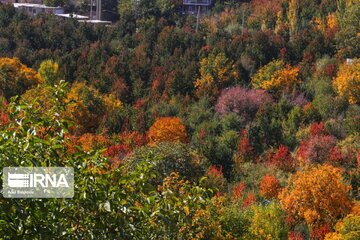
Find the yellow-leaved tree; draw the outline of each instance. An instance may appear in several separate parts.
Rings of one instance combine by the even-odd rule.
[[[186,129],[180,118],[176,117],[163,117],[156,119],[155,123],[151,126],[148,132],[148,137],[150,144],[155,144],[161,142],[183,142],[183,143],[187,142],[187,136]]]
[[[210,96],[217,96],[221,88],[233,80],[238,76],[238,72],[237,72],[235,67],[231,61],[226,57],[224,53],[215,54],[211,53],[209,56],[204,58],[200,60],[200,77],[195,81],[194,85],[197,91],[197,94],[201,96],[207,95]]]
[[[16,58],[0,58],[0,95],[4,95],[8,99],[13,96],[22,94],[24,92],[28,89],[38,84],[43,83],[43,80],[37,72],[33,69],[28,67],[20,62],[20,60]]]
[[[107,95],[102,94],[97,90],[91,86],[89,86],[82,82],[78,82],[73,84],[69,92],[65,101],[67,113],[72,120],[77,123],[78,130],[81,132],[91,132],[95,130],[99,125],[101,120],[104,116],[105,113],[109,113],[122,107],[122,102],[115,97],[111,94]]]
[[[252,78],[252,84],[255,88],[259,88],[267,90],[276,93],[282,91],[291,91],[300,81],[298,77],[300,69],[297,67],[293,67],[287,64],[281,60],[274,60],[258,70],[258,71]]]
[[[360,103],[360,59],[356,59],[349,63],[345,63],[341,64],[336,78],[334,80],[333,84],[335,88],[339,95],[344,97],[348,99],[349,103],[353,104],[357,104]]]
[[[55,83],[59,80],[59,65],[55,62],[51,60],[44,60],[40,65],[38,72],[39,72],[40,76],[44,79],[46,83],[52,85]]]

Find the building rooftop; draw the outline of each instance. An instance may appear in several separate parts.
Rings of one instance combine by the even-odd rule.
[[[27,3],[15,3],[13,4],[14,8],[25,7],[39,8],[50,9],[57,9],[62,7],[55,7],[47,6],[43,4],[39,4]]]
[[[89,17],[87,16],[75,14],[54,14],[57,16],[65,18],[69,18],[80,19],[89,19]]]
[[[79,22],[91,23],[98,24],[112,24],[112,22],[110,21],[94,20],[79,20]]]

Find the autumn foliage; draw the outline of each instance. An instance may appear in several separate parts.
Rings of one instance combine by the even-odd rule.
[[[245,184],[243,182],[239,182],[238,185],[237,183],[233,190],[233,199],[236,200],[241,199],[239,198],[243,197],[243,195],[245,188]]]
[[[223,174],[223,170],[222,166],[218,166],[214,165],[209,167],[206,174],[205,185],[208,187],[214,188],[218,190],[219,191],[218,194],[222,194],[222,191],[225,190],[226,184],[226,179],[225,179]]]
[[[255,88],[259,88],[267,90],[274,92],[285,90],[289,91],[294,89],[294,88],[300,81],[298,77],[300,69],[297,67],[293,67],[284,63],[282,60],[274,60],[265,66],[259,69],[257,73],[252,77],[252,84]]]
[[[267,199],[270,199],[277,198],[278,195],[281,189],[281,186],[278,180],[273,176],[268,174],[264,176],[260,184],[259,188],[259,192],[261,196]]]
[[[277,152],[273,153],[269,152],[267,158],[266,163],[270,166],[278,167],[279,168],[286,171],[292,170],[295,168],[296,164],[294,157],[291,154],[287,146],[281,145],[280,145],[276,151]]]
[[[22,64],[18,58],[0,58],[0,95],[4,95],[7,99],[11,97],[18,94],[22,94],[23,92],[31,87],[43,82],[43,80],[38,73],[34,70]]]
[[[170,141],[171,142],[183,142],[183,143],[187,142],[187,136],[186,129],[180,118],[174,117],[160,117],[162,118],[158,118],[155,122],[150,128],[147,135],[149,140],[150,144],[154,144],[162,142]]]
[[[220,88],[227,85],[232,80],[237,77],[238,74],[232,63],[226,56],[223,52],[216,55],[211,53],[209,56],[200,60],[200,76],[194,83],[195,88],[197,89],[197,93],[201,96],[205,95],[216,96],[220,93]]]
[[[340,67],[336,78],[335,78],[333,83],[335,88],[339,95],[344,97],[348,99],[349,103],[354,104],[360,103],[360,60],[356,59],[358,60],[355,60],[351,63],[343,63]]]
[[[230,113],[234,113],[241,117],[244,122],[248,122],[253,118],[260,107],[265,104],[272,102],[272,98],[266,91],[257,89],[247,89],[240,87],[232,87],[222,91],[220,96],[215,107],[216,111],[223,117]]]
[[[44,60],[40,65],[40,67],[38,71],[39,75],[44,79],[47,84],[55,84],[59,79],[59,65],[55,62],[51,60]]]
[[[327,165],[311,167],[303,172],[297,172],[291,180],[288,185],[279,196],[282,206],[286,211],[299,220],[304,220],[307,224],[319,226],[324,223],[333,223],[350,212],[352,205],[349,195],[351,187],[343,183],[342,180],[341,171],[337,168]]]
[[[103,4],[103,18],[114,22],[110,27],[103,24],[84,24],[72,19],[61,19],[47,13],[30,16],[17,10],[10,4],[0,4],[0,170],[7,166],[74,166],[75,194],[71,200],[48,201],[24,200],[14,201],[0,196],[0,239],[42,238],[91,239],[164,239],[325,240],[360,239],[360,206],[359,201],[360,181],[360,47],[360,0],[214,0],[212,6],[197,8],[183,5],[182,0],[105,0]],[[84,6],[73,6],[77,1],[66,1],[65,8],[84,11],[89,1]],[[43,0],[53,3],[65,0]]]
[[[83,132],[86,131],[92,131],[99,126],[100,122],[104,116],[105,113],[109,113],[118,109],[122,108],[122,102],[115,98],[114,94],[103,95],[96,89],[82,82],[80,83],[74,83],[71,88],[69,92],[65,101],[67,105],[67,115],[79,125],[74,127],[79,129],[77,131]]]
[[[299,150],[297,155],[300,162],[307,163],[323,163],[331,159],[334,159],[334,154],[335,154],[334,150],[337,142],[335,137],[331,135],[324,134],[324,130],[322,125],[313,124],[311,128],[310,127],[311,137],[308,139],[304,139],[300,144]]]

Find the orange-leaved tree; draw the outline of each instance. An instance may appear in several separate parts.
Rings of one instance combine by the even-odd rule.
[[[340,169],[329,165],[321,165],[308,168],[302,172],[297,172],[289,181],[289,185],[280,193],[279,197],[282,207],[293,217],[298,220],[304,220],[311,227],[315,227],[325,223],[334,224],[339,219],[347,215],[351,209],[352,203],[349,194],[351,187],[343,183]]]
[[[0,58],[0,95],[4,95],[8,99],[13,96],[21,94],[31,87],[43,82],[43,80],[37,72],[33,69],[28,67],[21,63],[19,59],[15,58]]]
[[[183,142],[183,143],[187,142],[187,137],[186,128],[179,117],[162,117],[160,118],[156,119],[155,123],[151,126],[148,132],[148,137],[150,144],[155,144],[161,142]]]
[[[267,199],[270,199],[277,198],[278,195],[281,190],[281,186],[277,178],[271,175],[268,174],[264,176],[260,184],[259,188],[259,192],[261,196]]]
[[[350,104],[359,104],[360,102],[360,59],[356,59],[351,63],[345,63],[341,65],[337,74],[337,76],[334,80],[333,84],[339,95],[347,98]]]

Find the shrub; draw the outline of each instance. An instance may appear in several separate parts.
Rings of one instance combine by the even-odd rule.
[[[38,71],[40,76],[44,79],[47,84],[52,85],[56,83],[59,79],[59,65],[51,60],[45,60],[42,62],[41,63]]]
[[[222,166],[216,167],[218,166],[214,165],[210,167],[209,167],[206,173],[206,177],[207,177],[204,182],[204,184],[205,186],[213,189],[216,189],[221,192],[220,193],[224,191],[227,183],[226,182],[225,178],[224,178]]]
[[[238,182],[240,183],[236,184],[233,190],[232,196],[233,200],[238,200],[243,197],[243,195],[245,188],[245,184],[242,182]]]
[[[104,117],[105,112],[108,114],[114,111],[122,108],[122,102],[116,99],[112,94],[108,95],[102,95],[98,90],[91,86],[85,85],[87,84],[81,82],[73,84],[65,100],[66,105],[66,112],[71,120],[72,120],[78,124],[73,127],[77,130],[81,132],[94,132],[99,126],[101,121]]]
[[[289,232],[288,236],[288,240],[303,240],[305,239],[302,234],[298,232],[292,231],[293,232]]]

